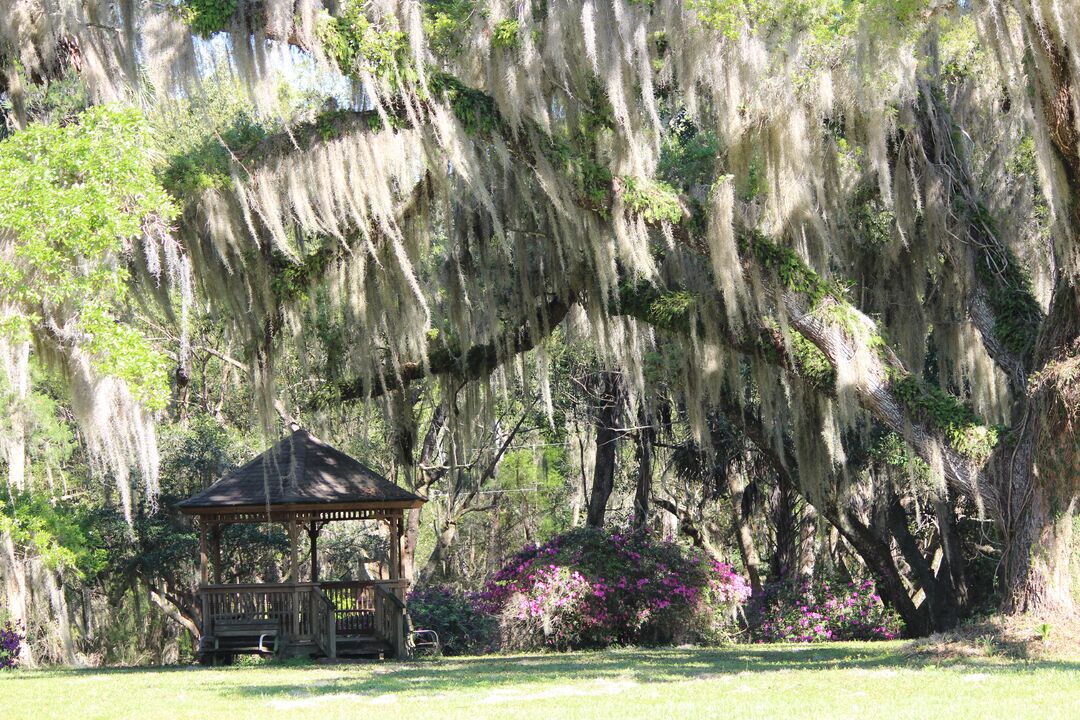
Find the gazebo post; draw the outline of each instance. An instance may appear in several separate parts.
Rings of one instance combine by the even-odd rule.
[[[395,580],[400,579],[401,575],[400,541],[401,535],[399,518],[391,514],[388,520],[390,531],[390,579]]]
[[[199,516],[200,557],[200,582],[203,586],[209,584],[208,552],[207,545],[206,520],[205,516]]]
[[[295,516],[288,521],[287,526],[290,556],[289,573],[289,583],[294,584],[298,581],[298,550],[297,543],[298,529]]]
[[[291,621],[292,625],[291,631],[294,637],[299,634],[300,604],[300,594],[295,585],[298,581],[298,527],[296,516],[292,515],[288,523],[288,533],[290,553],[290,561],[289,582],[292,586],[293,604],[293,609]]]
[[[215,584],[221,584],[222,571],[221,548],[222,525],[215,523],[211,526],[211,545],[213,561],[213,575]]]
[[[310,543],[311,583],[318,583],[319,569],[317,549],[317,540],[319,532],[319,528],[316,520],[312,519],[309,525],[308,531]]]

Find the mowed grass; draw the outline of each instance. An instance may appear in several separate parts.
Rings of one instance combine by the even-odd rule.
[[[908,656],[904,642],[886,643],[849,643],[820,646],[737,646],[725,648],[631,649],[597,652],[432,659],[408,663],[374,662],[335,665],[270,663],[245,667],[213,668],[189,667],[76,670],[34,670],[0,673],[0,718],[155,718],[423,718],[510,718],[518,720],[681,718],[949,718],[1080,718],[1080,662],[1023,661],[994,657],[935,660]]]

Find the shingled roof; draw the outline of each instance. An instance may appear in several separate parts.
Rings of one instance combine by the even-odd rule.
[[[267,451],[225,476],[205,490],[179,503],[179,508],[188,513],[205,509],[251,507],[310,505],[417,507],[424,502],[422,498],[396,485],[353,458],[321,441],[302,428],[298,428]]]

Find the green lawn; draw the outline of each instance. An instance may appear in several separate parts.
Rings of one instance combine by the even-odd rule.
[[[390,662],[331,665],[269,664],[218,669],[191,667],[141,669],[24,671],[0,674],[0,718],[262,718],[273,716],[296,718],[511,718],[515,720],[577,718],[817,718],[1080,718],[1080,662],[1025,662],[997,657],[936,661],[906,657],[904,642],[839,644],[824,646],[739,646],[720,649],[617,650],[609,652],[451,658],[402,664]]]

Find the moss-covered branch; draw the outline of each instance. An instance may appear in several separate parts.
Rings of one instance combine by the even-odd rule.
[[[321,402],[363,400],[381,396],[429,376],[450,375],[459,383],[485,378],[502,364],[518,354],[531,350],[547,337],[565,318],[576,300],[572,297],[551,299],[534,309],[533,314],[516,324],[507,324],[501,336],[490,342],[464,348],[448,345],[444,339],[435,338],[430,341],[427,358],[402,363],[398,373],[390,363],[371,378],[361,377],[338,384]]]

